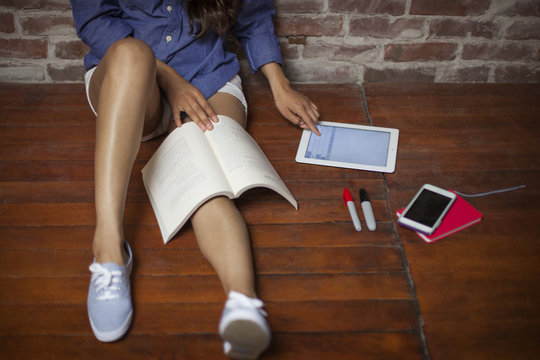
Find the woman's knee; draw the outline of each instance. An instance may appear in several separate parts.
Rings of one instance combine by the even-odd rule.
[[[247,124],[246,110],[245,110],[244,106],[240,100],[234,96],[228,93],[218,92],[211,97],[208,101],[215,112],[219,115],[224,115],[233,119],[238,122],[241,126],[245,128]]]
[[[212,216],[221,214],[225,211],[233,207],[234,207],[234,202],[227,197],[223,196],[219,196],[211,199],[204,203],[198,210],[205,213],[205,215],[212,215]]]
[[[203,225],[202,228],[220,221],[227,219],[226,221],[230,220],[230,215],[238,212],[235,203],[227,197],[222,196],[218,196],[209,200],[197,209],[192,218],[192,222],[194,226]]]
[[[149,70],[155,73],[155,57],[152,49],[144,42],[140,40],[132,38],[127,38],[116,41],[112,44],[107,51],[104,58],[110,66],[114,66],[129,71],[138,70],[136,71]]]

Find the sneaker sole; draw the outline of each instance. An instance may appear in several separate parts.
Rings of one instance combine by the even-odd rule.
[[[257,324],[252,321],[246,320],[233,320],[222,333],[222,339],[231,345],[230,349],[226,352],[226,355],[234,359],[243,360],[248,360],[257,359],[262,352],[270,345],[270,336]]]
[[[90,317],[90,324],[96,338],[103,342],[113,342],[118,340],[124,336],[127,332],[132,322],[133,312],[130,312],[127,319],[122,326],[118,329],[113,331],[107,332],[100,332],[94,325]]]

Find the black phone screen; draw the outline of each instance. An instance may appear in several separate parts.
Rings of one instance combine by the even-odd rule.
[[[429,227],[433,227],[439,218],[440,216],[452,199],[438,193],[425,189],[423,189],[412,205],[404,216],[412,220]]]

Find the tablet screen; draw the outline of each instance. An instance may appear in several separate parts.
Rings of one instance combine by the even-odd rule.
[[[328,126],[318,124],[317,126],[322,136],[310,136],[305,156],[307,158],[361,164],[385,167],[387,163],[389,143],[391,136],[389,132]]]

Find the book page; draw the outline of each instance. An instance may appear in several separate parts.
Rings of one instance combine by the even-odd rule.
[[[164,141],[143,169],[143,180],[165,241],[166,243],[178,231],[191,215],[203,202],[216,195],[223,195],[232,196],[232,192],[228,183],[225,179],[220,167],[204,134],[194,123],[186,123],[180,128],[175,129]]]
[[[248,189],[255,187],[266,187],[275,191],[284,197],[297,209],[297,205],[296,201],[271,164],[264,153],[256,142],[247,132],[244,128],[231,118],[224,116],[219,116],[220,120],[212,131],[206,133],[210,142],[236,197]]]

